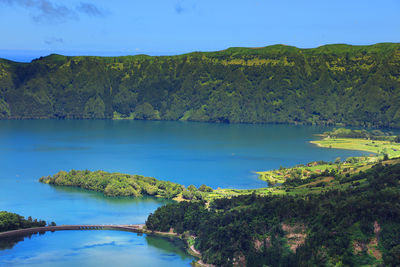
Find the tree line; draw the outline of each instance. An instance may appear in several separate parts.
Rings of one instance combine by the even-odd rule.
[[[337,128],[339,129],[334,129],[331,131],[324,132],[324,134],[322,135],[332,138],[354,138],[361,139],[378,140],[395,142],[400,143],[400,135],[394,135],[394,133],[390,131],[391,132],[381,132],[383,131],[377,129],[369,131],[365,129],[359,130],[350,129],[342,128]]]
[[[312,49],[301,49],[294,47],[278,45],[255,49],[245,48],[232,48],[218,52],[192,53],[177,56],[153,57],[143,55],[122,57],[75,57],[52,55],[35,60],[30,63],[18,63],[0,59],[0,119],[56,118],[63,119],[101,119],[124,118],[144,120],[179,120],[238,123],[286,123],[332,125],[348,125],[378,127],[400,127],[400,44],[386,43],[368,46],[328,45]]]
[[[26,220],[23,216],[18,215],[18,214],[5,211],[0,211],[0,232],[8,231],[27,228],[38,227],[43,227],[47,225],[46,221],[35,219],[31,219],[33,218],[29,216]],[[54,221],[48,225],[55,225]]]

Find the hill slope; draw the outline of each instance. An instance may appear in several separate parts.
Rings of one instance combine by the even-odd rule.
[[[27,63],[18,63],[0,59],[0,119],[52,118],[122,118],[201,121],[220,122],[336,124],[400,127],[400,44],[385,43],[368,46],[328,45],[312,49],[301,49],[294,47],[278,45],[255,49],[247,48],[231,48],[217,52],[193,53],[175,56],[152,57],[143,55],[122,57],[72,57],[52,55]]]
[[[365,171],[344,178],[352,182],[352,186],[341,190],[328,188],[314,195],[309,191],[303,194],[258,196],[256,194],[218,199],[206,206],[203,202],[185,202],[169,204],[161,207],[148,217],[146,224],[148,230],[168,231],[172,228],[177,233],[192,239],[191,243],[201,252],[203,261],[220,266],[400,266],[400,163],[391,165],[378,164]]]

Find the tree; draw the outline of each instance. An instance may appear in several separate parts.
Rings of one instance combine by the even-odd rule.
[[[153,106],[150,103],[146,102],[142,104],[137,106],[135,110],[135,119],[153,120],[160,119],[158,111],[154,110]]]
[[[388,266],[400,266],[400,245],[396,245],[398,246],[394,246],[389,252],[389,254],[388,256],[384,258],[385,265]]]
[[[197,190],[197,189],[194,185],[190,185],[189,187],[188,185],[188,190],[192,192],[198,191]]]
[[[116,95],[115,96],[112,103],[114,109],[125,116],[129,116],[130,114],[133,110],[136,105],[137,101],[137,93],[134,93],[126,89],[123,89]]]
[[[189,200],[193,199],[194,196],[193,191],[185,190],[182,192],[182,197],[185,199]]]
[[[89,99],[86,104],[84,110],[84,117],[87,118],[104,118],[105,109],[105,105],[103,101],[100,96],[96,96]]]
[[[204,184],[202,184],[199,188],[198,190],[202,192],[213,192],[213,189],[211,187],[207,186]]]

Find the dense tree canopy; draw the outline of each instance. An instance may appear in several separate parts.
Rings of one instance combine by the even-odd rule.
[[[30,217],[27,219],[17,214],[5,211],[0,211],[0,232],[13,230],[26,228],[37,227],[41,227],[46,225],[46,222],[41,220],[33,219]]]
[[[40,177],[39,182],[61,186],[72,186],[102,192],[107,196],[131,196],[136,197],[145,195],[150,196],[154,196],[169,199],[177,197],[181,197],[188,200],[203,200],[207,193],[213,192],[213,189],[203,184],[198,189],[193,185],[188,186],[188,188],[179,184],[167,181],[158,180],[152,177],[147,177],[140,175],[133,175],[118,173],[111,173],[102,171],[76,170],[72,170],[69,172],[61,171],[52,176]]]
[[[353,182],[354,186],[341,190],[325,190],[318,194],[308,194],[293,196],[286,195],[278,196],[263,196],[250,195],[214,200],[207,209],[204,202],[185,202],[169,204],[161,207],[148,217],[146,225],[149,230],[168,231],[171,227],[178,233],[186,232],[196,236],[195,247],[200,250],[205,261],[220,266],[231,266],[235,264],[241,266],[302,266],[358,266],[380,264],[387,266],[399,266],[400,228],[400,164],[383,166],[379,164],[366,171],[347,177],[340,178]],[[361,184],[356,181],[366,181]]]
[[[39,118],[102,118],[125,117],[148,120],[184,120],[218,122],[336,124],[400,127],[400,44],[385,43],[368,46],[328,45],[313,49],[300,49],[288,46],[278,45],[255,49],[245,48],[232,48],[218,52],[194,53],[176,56],[160,57],[140,56],[114,57],[72,57],[53,55],[35,60],[29,64],[0,60],[0,119]]]
[[[102,171],[96,171],[92,172],[87,170],[72,170],[69,172],[61,171],[52,176],[42,177],[38,180],[41,182],[54,185],[71,186],[80,187],[86,189],[102,192],[108,196],[141,196],[145,195],[154,196],[170,199],[174,198],[184,190],[183,186],[179,184],[167,181],[158,180],[152,177],[147,177],[139,175],[133,175],[117,173],[110,173]]]

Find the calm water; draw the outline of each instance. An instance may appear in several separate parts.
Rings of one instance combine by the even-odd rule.
[[[180,183],[187,186],[191,184],[198,186],[204,183],[215,188],[247,188],[266,187],[265,183],[259,180],[254,172],[309,162],[315,160],[333,160],[337,157],[345,158],[350,156],[361,155],[366,152],[326,149],[313,146],[307,142],[316,138],[312,135],[331,129],[324,127],[278,125],[241,125],[171,122],[119,121],[73,121],[33,120],[31,121],[0,121],[0,210],[5,210],[63,224],[116,224],[143,223],[148,214],[168,201],[151,198],[123,199],[119,198],[106,198],[98,193],[69,188],[58,188],[38,183],[40,177],[54,174],[60,170],[83,169],[140,174]],[[63,265],[58,260],[54,261],[54,255],[64,255],[66,265],[71,265],[78,261],[84,262],[96,254],[96,259],[87,263],[105,262],[110,253],[116,255],[127,264],[136,257],[142,257],[148,266],[160,265],[165,253],[156,254],[154,261],[145,255],[158,248],[148,237],[138,237],[129,233],[92,231],[49,234],[33,237],[28,241],[20,242],[12,249],[3,250],[0,254],[0,265],[6,262],[12,265],[24,265],[23,258],[37,260],[40,265],[48,264],[52,266]],[[105,246],[99,246],[72,253],[74,249],[84,245],[86,240],[101,240],[106,239],[116,241]],[[191,261],[172,251],[171,265],[186,264]],[[71,239],[70,243],[62,244],[66,237]],[[172,245],[167,242],[163,242],[165,249]],[[133,253],[126,256],[127,249]],[[121,250],[118,240],[122,240]]]
[[[176,244],[177,240],[173,243],[167,239],[145,235],[139,236],[133,233],[113,231],[60,231],[62,232],[47,233],[41,236],[35,235],[30,238],[25,238],[25,241],[17,243],[12,250],[0,250],[0,266],[36,266],[40,267],[67,266],[151,266],[157,267],[166,266],[189,266],[194,259],[186,254],[181,244]]]

